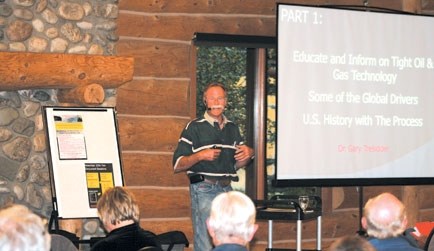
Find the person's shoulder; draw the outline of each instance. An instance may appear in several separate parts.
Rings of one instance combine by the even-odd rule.
[[[91,251],[100,251],[105,250],[109,251],[111,250],[115,250],[116,244],[119,237],[123,235],[123,230],[119,228],[118,228],[109,233],[108,235],[103,238],[102,238],[99,240],[92,246]]]
[[[203,123],[208,121],[203,117],[199,117],[197,118],[193,118],[195,119],[190,120],[189,124],[196,123]]]
[[[146,240],[147,245],[161,247],[161,243],[156,234],[148,230],[145,230],[140,227],[139,230],[139,235],[140,235],[142,239]]]
[[[222,244],[220,245],[215,247],[212,251],[247,251],[248,249],[244,246],[237,244]]]
[[[142,229],[144,228],[139,228],[140,233],[146,236],[152,237],[156,237],[158,236],[154,233],[148,230]]]
[[[102,239],[96,243],[91,247],[91,251],[109,251],[114,250],[112,249],[113,245],[105,239]]]
[[[189,121],[186,126],[185,129],[193,128],[206,124],[204,123],[208,123],[206,119],[204,118],[196,118],[194,119]]]
[[[229,126],[238,127],[238,126],[235,121],[226,117],[225,116],[226,121],[224,122],[226,122],[225,126]]]
[[[388,239],[369,238],[368,241],[375,247],[377,251],[389,250],[404,251],[402,250],[411,251],[417,251],[422,250],[416,247],[415,247],[403,237],[401,236],[397,236],[399,237],[387,238]]]

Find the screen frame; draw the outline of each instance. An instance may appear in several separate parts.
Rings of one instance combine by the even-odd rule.
[[[276,151],[275,166],[276,170],[274,179],[271,184],[276,187],[310,187],[314,186],[323,187],[346,186],[366,186],[399,185],[429,185],[434,184],[434,177],[414,177],[410,178],[406,177],[395,177],[351,178],[304,178],[300,179],[296,178],[284,179],[279,179],[278,174],[279,163],[278,162],[278,152]],[[433,17],[433,16],[411,13],[403,11],[383,8],[349,5],[348,6],[342,5],[304,5],[298,4],[278,3],[276,10],[276,30],[277,56],[279,58],[279,12],[280,6],[297,6],[313,8],[319,8],[338,9],[344,11],[348,10],[364,12],[369,11],[393,15],[405,15],[418,16]],[[277,72],[276,79],[277,83],[276,102],[276,122],[279,118],[278,114],[279,104],[279,65],[277,65]],[[276,125],[276,150],[279,146],[279,127],[277,122]],[[277,58],[277,63],[280,60]]]

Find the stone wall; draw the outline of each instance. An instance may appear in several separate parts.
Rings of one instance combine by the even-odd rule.
[[[115,45],[119,38],[116,34],[116,20],[118,16],[118,0],[68,0],[0,0],[0,51],[54,53],[65,53],[107,55],[115,55]],[[0,84],[0,207],[10,203],[24,204],[34,211],[49,218],[52,211],[52,200],[45,134],[41,107],[49,105],[62,105],[57,100],[57,90],[45,89],[2,91]],[[101,106],[115,106],[115,90],[105,90],[106,101]],[[91,221],[84,227],[84,234],[97,232],[98,224]]]
[[[119,37],[115,33],[118,14],[117,0],[108,0],[104,1],[96,0],[83,1],[49,0],[0,0],[0,50],[9,51],[45,52],[60,53],[103,54],[110,55],[114,53],[114,46]]]
[[[0,157],[0,204],[4,205],[8,203],[14,202],[22,204],[26,204],[43,215],[49,215],[51,212],[51,195],[48,166],[46,155],[45,135],[43,132],[43,125],[41,111],[41,105],[52,105],[56,103],[52,99],[52,92],[40,90],[34,91],[0,92],[0,144],[1,148]]]

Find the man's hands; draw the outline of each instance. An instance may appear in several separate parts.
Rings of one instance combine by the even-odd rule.
[[[217,159],[220,155],[221,149],[215,148],[209,148],[211,149],[206,149],[199,152],[201,155],[201,160],[212,161]]]
[[[221,148],[209,148],[195,153],[191,155],[182,157],[176,167],[175,173],[188,170],[192,166],[200,161],[213,161],[219,158],[221,152]],[[246,145],[239,145],[236,149],[234,157],[236,161],[236,167],[239,168],[246,166],[251,160],[254,156],[254,150]]]
[[[205,149],[188,156],[182,156],[179,161],[179,162],[176,167],[175,172],[176,173],[187,170],[192,166],[201,161],[212,161],[217,159],[220,155],[221,149],[215,148],[211,148],[209,149]]]
[[[237,169],[244,167],[249,163],[254,156],[254,150],[251,148],[245,145],[238,145],[234,157],[236,161],[236,163],[235,165]]]

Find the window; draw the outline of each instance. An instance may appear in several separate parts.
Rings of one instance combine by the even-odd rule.
[[[320,193],[318,188],[277,188],[272,186],[274,178],[275,159],[276,97],[276,45],[274,37],[243,36],[196,33],[194,41],[196,48],[196,88],[197,92],[196,103],[196,115],[200,116],[204,113],[206,108],[202,102],[203,87],[210,82],[223,82],[228,88],[228,106],[225,114],[239,125],[243,137],[247,139],[247,143],[255,148],[256,156],[254,165],[239,171],[240,180],[233,188],[246,192],[250,197],[258,199],[268,199],[277,194],[307,194],[311,195]]]
[[[225,111],[225,115],[239,126],[242,137],[247,139],[246,130],[247,113],[246,110],[247,106],[246,83],[246,56],[247,52],[246,48],[213,46],[201,46],[197,48],[197,64],[196,79],[197,83],[196,112],[197,117],[202,116],[206,110],[206,106],[202,101],[203,90],[206,85],[211,82],[218,82],[222,83],[226,86],[228,94],[228,104]],[[245,192],[245,188],[246,180],[245,169],[239,169],[238,174],[240,180],[232,185],[234,189]]]

